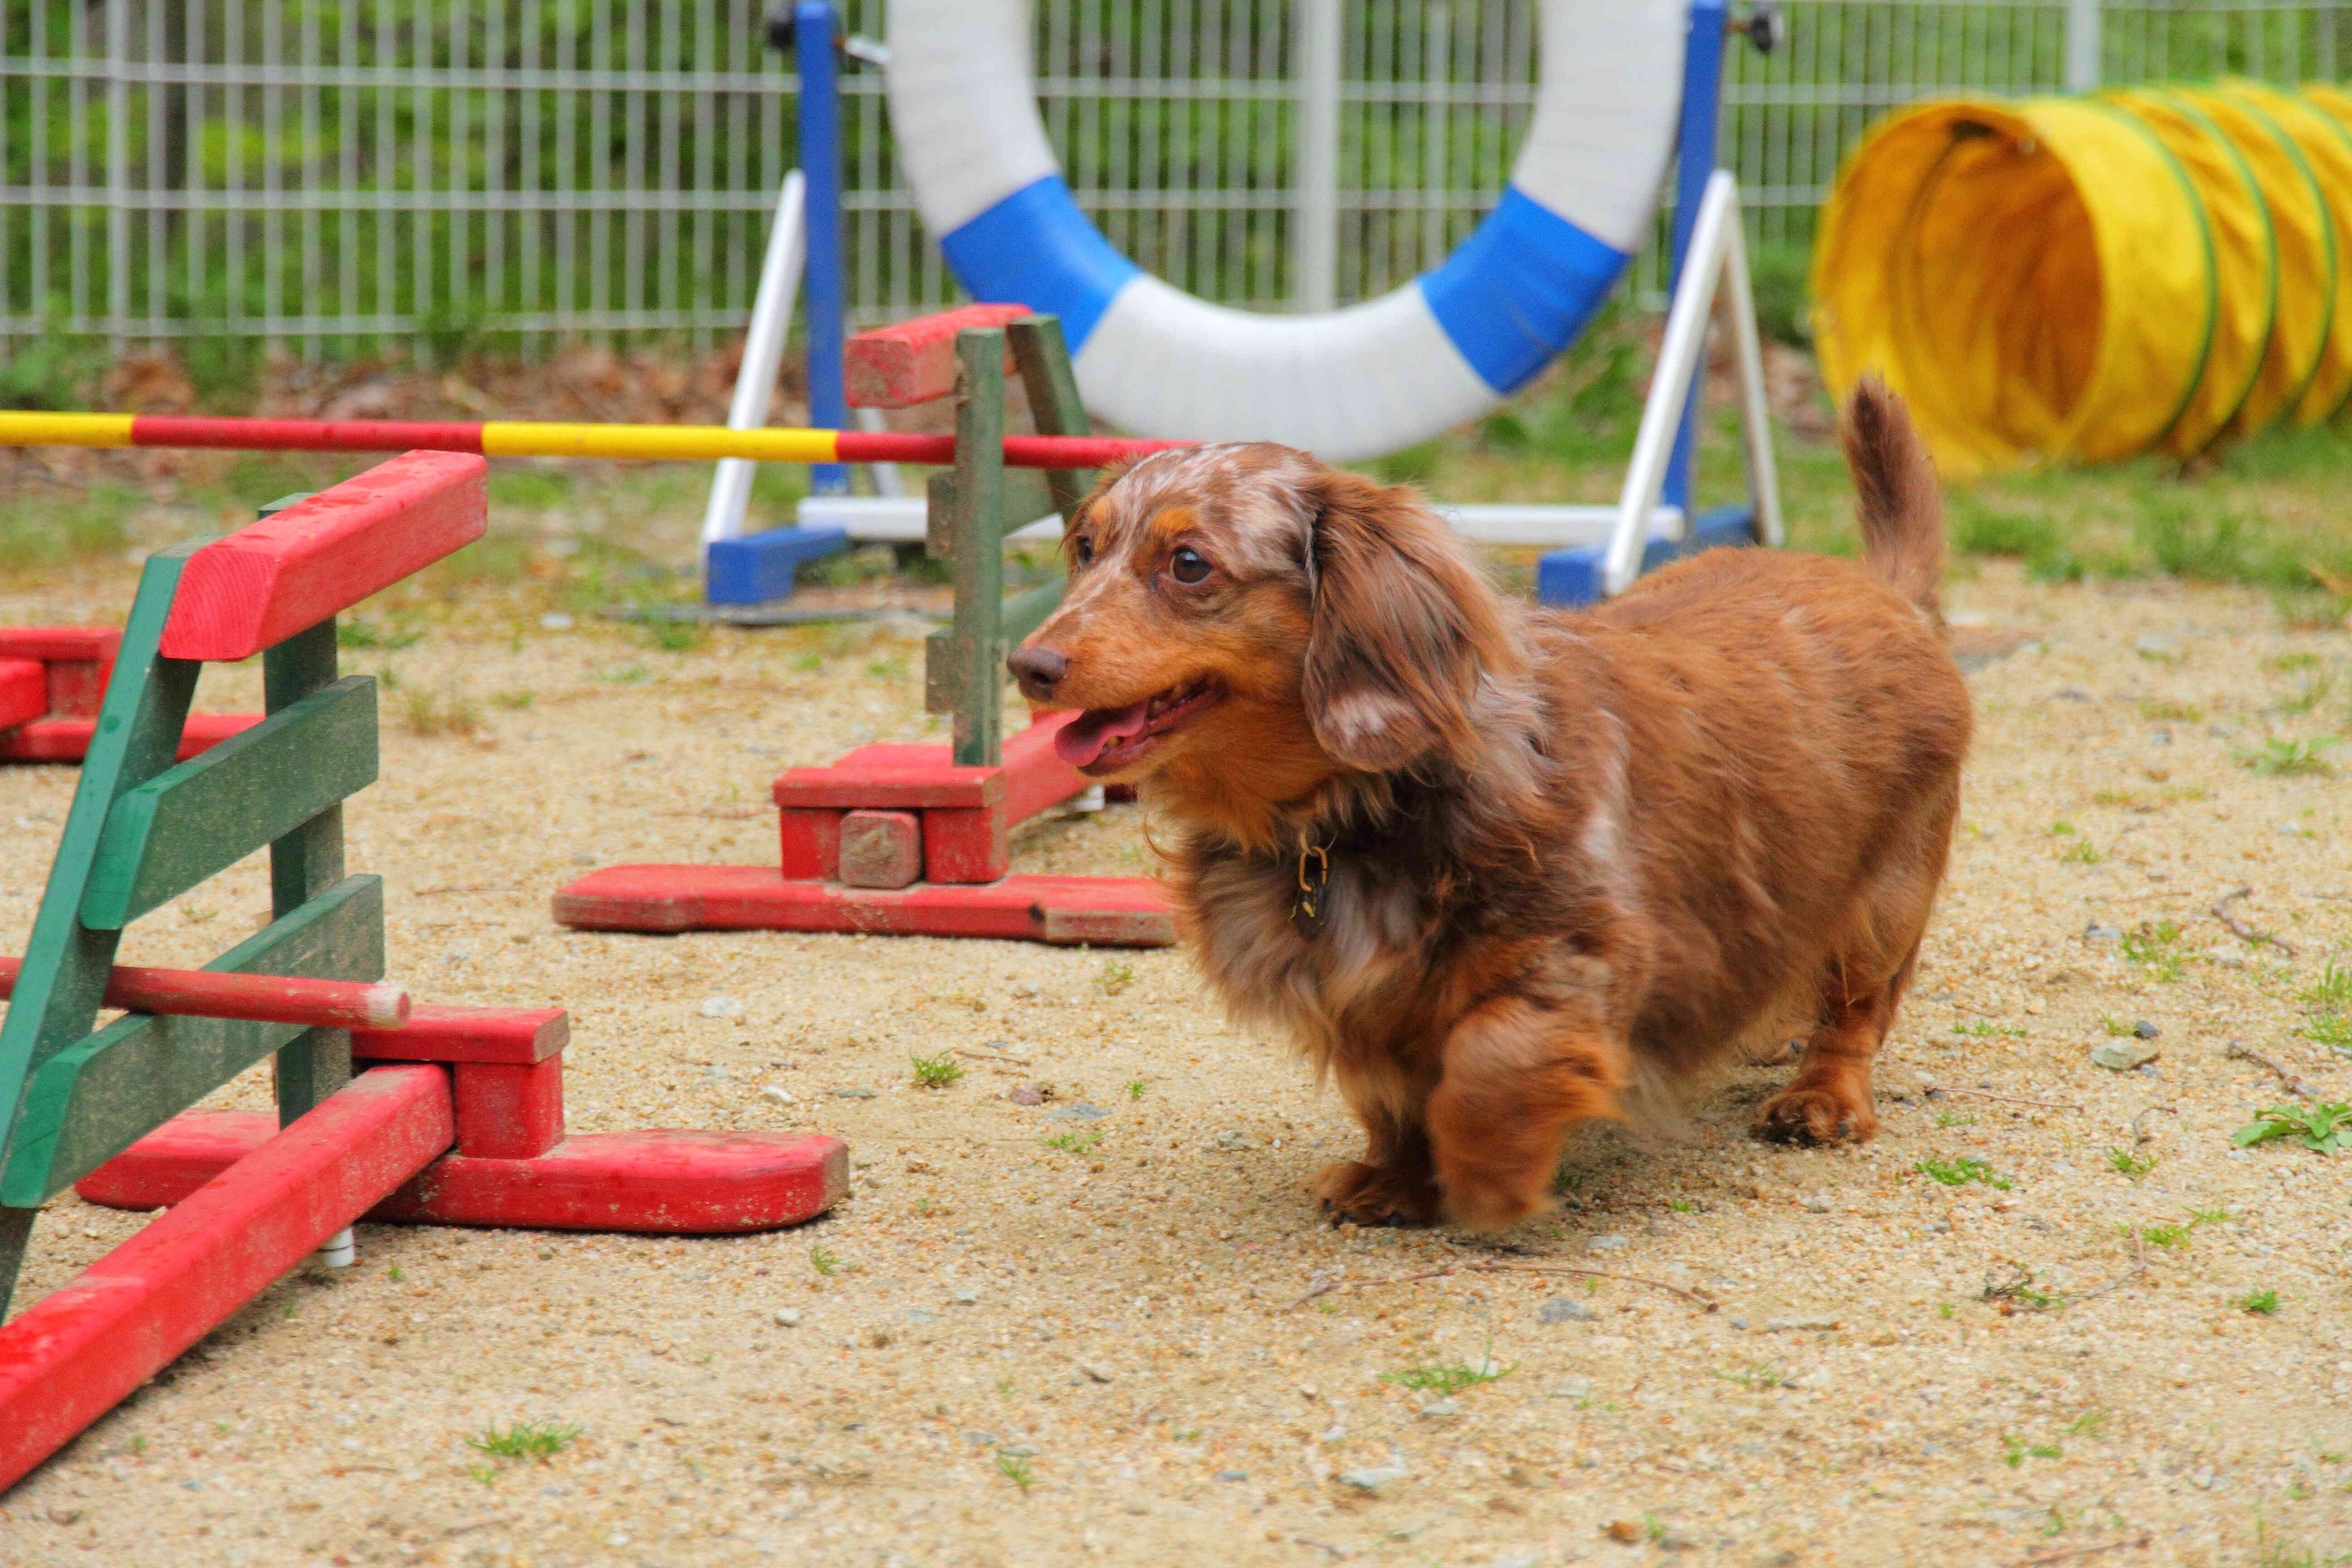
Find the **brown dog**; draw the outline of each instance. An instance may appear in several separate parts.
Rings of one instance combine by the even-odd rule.
[[[1768,550],[1714,551],[1664,570],[1590,613],[1555,613],[1504,602],[1421,500],[1270,444],[1207,447],[1150,456],[1097,489],[1068,531],[1066,598],[1010,662],[1034,702],[1084,710],[1057,738],[1062,756],[1097,778],[1135,780],[1171,841],[1171,889],[1205,973],[1236,1017],[1283,1026],[1339,1084],[1369,1136],[1364,1157],[1324,1170],[1315,1188],[1331,1210],[1361,1222],[1506,1226],[1545,1205],[1565,1132],[1583,1118],[1613,1116],[1635,1078],[1685,1079],[1778,1024],[1808,1031],[1794,1080],[1759,1114],[1762,1135],[1809,1142],[1868,1139],[1875,1130],[1870,1067],[1911,975],[1954,826],[1970,705],[1939,624],[1942,520],[1933,475],[1899,402],[1874,380],[1848,405],[1844,444],[1858,488],[1864,563]]]

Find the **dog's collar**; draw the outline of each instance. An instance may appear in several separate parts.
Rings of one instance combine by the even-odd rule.
[[[1299,938],[1312,941],[1324,930],[1328,910],[1327,889],[1329,874],[1329,858],[1327,846],[1303,844],[1297,858],[1297,883],[1288,921]]]

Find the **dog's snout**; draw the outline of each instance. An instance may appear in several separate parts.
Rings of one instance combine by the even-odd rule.
[[[1008,658],[1008,666],[1026,698],[1040,700],[1049,699],[1067,671],[1067,659],[1060,651],[1045,647],[1024,647],[1014,650]]]

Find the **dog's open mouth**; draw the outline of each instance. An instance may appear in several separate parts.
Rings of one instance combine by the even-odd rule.
[[[1223,687],[1213,677],[1205,677],[1123,708],[1083,710],[1055,736],[1055,752],[1062,761],[1091,775],[1108,775],[1130,766],[1162,739],[1223,698]]]

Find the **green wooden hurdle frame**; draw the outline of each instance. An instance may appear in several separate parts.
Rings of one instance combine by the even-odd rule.
[[[202,662],[163,656],[159,647],[188,560],[208,539],[167,548],[148,560],[126,626],[116,668],[26,949],[24,971],[0,1038],[0,1312],[6,1310],[40,1205],[265,1057],[273,1057],[279,1124],[289,1125],[351,1079],[350,1031],[184,1016],[132,1014],[96,1029],[100,1000],[125,926],[266,846],[270,851],[272,923],[205,966],[213,971],[375,982],[386,972],[382,879],[344,875],[342,801],[378,777],[377,692],[373,677],[340,678],[333,615],[264,650],[265,721],[184,763],[173,763]],[[302,498],[291,497],[261,510],[265,518]]]
[[[953,469],[929,479],[927,553],[950,563],[954,591],[953,623],[927,641],[926,710],[952,718],[953,762],[958,766],[996,766],[1003,762],[1003,700],[1005,657],[1057,607],[1066,584],[1058,566],[1052,579],[1007,600],[1004,595],[1003,543],[1009,530],[1035,517],[1038,510],[1014,502],[1046,501],[1069,524],[1095,479],[1092,469],[1045,470],[1043,498],[1034,483],[1010,482],[1002,453],[1006,419],[1006,358],[1009,348],[1039,435],[1090,436],[1058,317],[1041,313],[1015,320],[1000,328],[965,329],[955,336],[956,463]]]

